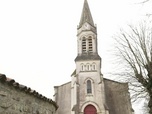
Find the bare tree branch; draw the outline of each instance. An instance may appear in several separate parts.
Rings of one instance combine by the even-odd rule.
[[[125,71],[115,74],[122,77],[122,75],[125,76],[126,79],[124,80],[128,82],[130,86],[130,90],[132,93],[132,101],[135,101],[140,98],[149,97],[149,101],[148,106],[150,110],[149,113],[152,114],[152,25],[151,21],[145,21],[137,25],[128,25],[128,27],[126,30],[122,29],[120,29],[120,33],[116,36],[115,37],[117,45],[116,44],[117,53],[117,57],[124,63],[121,65],[128,68],[125,68]]]
[[[143,0],[143,1],[136,3],[139,4],[144,4],[149,2],[151,0]]]

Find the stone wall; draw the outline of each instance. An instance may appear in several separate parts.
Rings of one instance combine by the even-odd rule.
[[[109,114],[132,114],[134,113],[134,109],[133,111],[130,98],[130,95],[128,89],[128,84],[126,83],[122,83],[106,79],[104,79],[105,88],[106,98],[107,105],[109,110]]]
[[[0,114],[55,114],[56,110],[57,110],[57,106],[55,102],[50,99],[47,98],[43,96],[37,92],[29,88],[18,83],[13,80],[8,78],[4,75],[0,74]]]
[[[55,96],[55,100],[57,104],[59,107],[57,111],[56,110],[56,114],[71,114],[71,82],[67,82],[69,83],[66,83],[60,86],[56,86],[54,87],[55,91],[56,92],[54,98]]]

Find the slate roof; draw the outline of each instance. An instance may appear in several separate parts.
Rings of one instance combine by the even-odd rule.
[[[17,82],[14,81],[16,80],[6,77],[5,74],[0,74],[0,83],[6,83],[10,86],[12,86],[17,89],[21,91],[27,92],[26,93],[34,96],[38,98],[38,99],[45,100],[43,101],[48,102],[54,105],[56,109],[58,108],[57,104],[51,99],[47,98],[41,94],[40,94],[34,90],[33,90],[30,88],[26,86],[22,85]]]
[[[81,15],[81,19],[79,24],[79,28],[78,26],[79,29],[85,22],[87,22],[93,26],[94,26],[93,18],[92,17],[89,7],[87,0],[85,0],[84,3],[83,10]]]
[[[101,57],[97,54],[89,53],[85,53],[87,54],[82,54],[77,56],[75,60],[75,61],[79,61],[84,60],[82,61],[87,60],[101,60]]]

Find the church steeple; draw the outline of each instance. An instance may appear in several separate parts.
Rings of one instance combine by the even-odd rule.
[[[92,16],[90,10],[87,0],[84,0],[84,3],[81,16],[79,25],[78,26],[77,31],[77,35],[78,41],[77,39],[78,46],[77,44],[78,50],[78,55],[75,60],[78,61],[85,60],[83,61],[88,60],[99,60],[101,59],[99,55],[98,56],[97,45],[97,29],[95,25],[94,24]]]
[[[94,27],[94,24],[88,4],[87,0],[84,0],[84,4],[82,9],[82,13],[80,18],[80,22],[77,29],[77,56],[75,60],[76,70],[72,73],[71,78],[71,82],[66,83],[55,87],[55,93],[54,98],[57,103],[59,106],[58,110],[57,110],[56,114],[132,114],[134,113],[129,110],[133,109],[130,106],[129,102],[124,103],[122,100],[129,101],[128,96],[128,88],[126,84],[122,84],[118,82],[111,81],[104,78],[103,77],[101,70],[101,64],[102,62],[100,56],[98,55],[97,36],[97,29],[95,25]],[[122,95],[118,95],[121,91]],[[114,92],[117,91],[119,92]]]
[[[87,22],[91,25],[94,26],[93,18],[92,17],[89,6],[87,0],[85,0],[84,3],[84,4],[82,12],[80,21],[79,26],[79,28],[83,26],[82,25],[86,22]]]

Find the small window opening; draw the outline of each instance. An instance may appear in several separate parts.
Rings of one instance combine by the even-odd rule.
[[[92,70],[96,70],[96,64],[93,64],[92,66]]]
[[[89,52],[91,52],[93,51],[92,41],[92,37],[89,37],[88,42],[88,46],[89,50],[88,48]]]
[[[83,63],[82,65],[81,63],[81,71],[84,71],[84,67],[85,68]]]
[[[89,79],[87,82],[87,93],[92,93],[91,81]]]
[[[82,40],[82,52],[86,52],[86,39],[84,37]]]
[[[86,70],[89,71],[90,69],[90,64],[87,64],[86,66]]]

